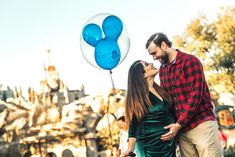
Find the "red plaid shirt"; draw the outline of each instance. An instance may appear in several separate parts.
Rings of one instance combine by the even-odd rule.
[[[215,120],[215,117],[213,113],[213,108],[207,84],[204,75],[202,66],[198,58],[192,55],[181,52],[177,49],[177,56],[175,60],[172,64],[161,65],[160,70],[160,80],[161,86],[171,95],[174,106],[174,112],[177,119],[177,123],[179,123],[182,127],[182,131],[187,131],[195,127],[201,123],[210,120]]]

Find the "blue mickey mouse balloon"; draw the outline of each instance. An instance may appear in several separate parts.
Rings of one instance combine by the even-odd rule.
[[[117,16],[105,13],[103,13],[94,16],[86,22],[81,34],[80,46],[84,57],[91,65],[95,67],[100,68],[107,70],[111,70],[121,63],[126,57],[129,50],[130,42],[129,36],[126,28],[122,21]]]

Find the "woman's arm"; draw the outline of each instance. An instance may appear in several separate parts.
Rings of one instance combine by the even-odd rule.
[[[134,152],[135,145],[136,141],[136,138],[132,137],[131,136],[128,140],[128,146],[127,150],[123,153],[122,152],[122,157],[124,157],[128,156],[130,152]]]
[[[134,115],[128,129],[128,146],[127,150],[123,153],[122,152],[122,157],[128,156],[130,152],[134,152],[136,140],[138,129],[139,124],[135,116]]]

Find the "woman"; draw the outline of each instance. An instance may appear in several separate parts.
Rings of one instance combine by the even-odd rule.
[[[173,138],[168,141],[161,140],[161,136],[169,131],[163,127],[173,123],[174,123],[174,119],[170,111],[171,100],[167,93],[159,86],[153,81],[159,70],[154,68],[153,64],[150,64],[143,61],[138,60],[132,64],[129,70],[128,77],[128,88],[127,93],[125,110],[126,116],[126,121],[129,125],[129,129],[128,133],[129,137],[128,144],[128,148],[122,155],[123,157],[128,156],[129,153],[135,151],[138,157],[175,157],[175,141]]]

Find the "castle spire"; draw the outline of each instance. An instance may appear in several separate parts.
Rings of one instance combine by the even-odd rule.
[[[51,49],[49,48],[47,49],[48,61],[48,66],[52,65],[51,64],[51,55],[50,57]]]

